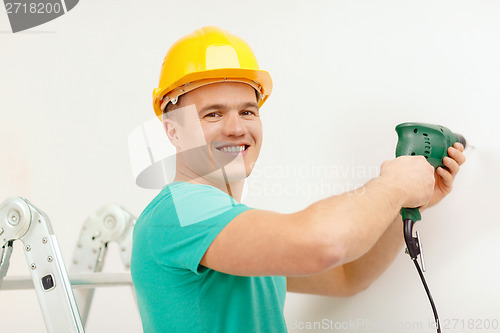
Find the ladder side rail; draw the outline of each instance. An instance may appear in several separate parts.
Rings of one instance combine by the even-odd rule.
[[[50,333],[54,332],[83,333],[84,329],[77,306],[57,240],[47,215],[31,204],[28,200],[21,198],[10,198],[0,205],[0,224],[9,229],[4,238],[19,239],[23,242],[25,255],[47,330]],[[4,223],[15,219],[16,223]],[[20,227],[24,230],[19,231]],[[11,238],[12,234],[16,236]]]
[[[77,244],[74,250],[70,268],[70,273],[98,273],[102,272],[103,267],[109,243],[114,241],[118,243],[122,260],[126,271],[130,269],[132,238],[134,220],[130,214],[120,206],[115,204],[109,204],[103,206],[88,218],[83,224]],[[83,324],[85,325],[87,321],[95,290],[95,288],[80,288],[73,291],[80,311]],[[132,286],[133,295],[135,300],[135,294]]]

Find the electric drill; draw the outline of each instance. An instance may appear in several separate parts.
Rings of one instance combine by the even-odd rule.
[[[423,155],[434,168],[443,167],[443,158],[448,155],[447,151],[454,143],[459,142],[466,146],[466,141],[463,136],[453,133],[447,128],[442,126],[422,123],[402,123],[395,128],[398,135],[398,141],[396,149],[396,157],[404,155]],[[433,310],[438,332],[441,332],[439,323],[438,314],[421,270],[416,260],[418,255],[421,254],[421,247],[418,232],[417,237],[413,237],[413,227],[414,223],[420,220],[421,216],[418,208],[402,208],[401,211],[404,227],[403,227],[405,242],[407,246],[407,251],[414,263],[420,276]]]
[[[396,148],[396,157],[404,155],[412,155],[410,156],[423,155],[434,168],[443,167],[443,158],[448,155],[447,151],[450,146],[451,148],[455,142],[461,142],[465,149],[466,141],[463,136],[452,132],[447,128],[442,126],[422,123],[402,123],[395,128],[398,135],[398,142]],[[410,256],[416,260],[415,248],[411,234],[408,234],[407,227],[411,229],[414,223],[420,220],[421,216],[418,208],[402,208],[401,213],[403,221],[409,220],[413,222],[404,222],[409,225],[405,228],[405,238]],[[409,240],[411,244],[407,244]]]

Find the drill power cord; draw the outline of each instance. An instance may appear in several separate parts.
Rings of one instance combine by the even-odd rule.
[[[420,253],[420,249],[416,240],[417,239],[413,237],[412,233],[414,221],[410,219],[404,219],[404,236],[407,247],[408,253],[414,263],[423,285],[429,299],[434,316],[436,325],[437,333],[441,333],[440,323],[436,307],[429,289],[422,271],[419,264],[418,265],[417,257]]]

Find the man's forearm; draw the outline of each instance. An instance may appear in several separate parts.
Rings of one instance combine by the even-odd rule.
[[[327,241],[342,252],[342,260],[336,264],[341,264],[354,261],[369,251],[386,231],[395,219],[398,214],[402,204],[402,194],[399,188],[382,177],[378,177],[366,184],[363,188],[341,195],[328,198],[315,203],[298,214],[304,214],[303,218],[311,221],[311,227],[317,231],[323,242]],[[388,232],[391,236],[394,232]]]
[[[401,217],[398,213],[398,215],[376,243],[369,251],[358,259],[349,263],[344,264],[344,271],[348,280],[352,282],[354,288],[358,291],[364,290],[388,268],[402,248],[404,244],[404,239],[402,235],[402,222]]]

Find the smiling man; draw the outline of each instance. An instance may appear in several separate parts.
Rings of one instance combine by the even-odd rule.
[[[205,27],[181,39],[172,46],[164,59],[159,86],[153,93],[154,108],[177,152],[175,181],[164,187],[138,218],[135,227],[131,271],[145,332],[287,332],[283,311],[286,291],[335,296],[349,296],[363,290],[387,268],[403,246],[401,218],[398,213],[401,207],[430,207],[438,202],[451,191],[453,181],[465,159],[462,146],[458,144],[448,150],[449,156],[442,160],[447,169],[435,169],[421,156],[404,156],[382,163],[380,175],[366,184],[362,191],[329,197],[291,215],[251,208],[239,202],[245,179],[250,174],[259,154],[262,142],[262,125],[260,119],[260,108],[271,92],[272,82],[268,73],[259,69],[254,54],[245,42],[223,30],[213,27]]]

